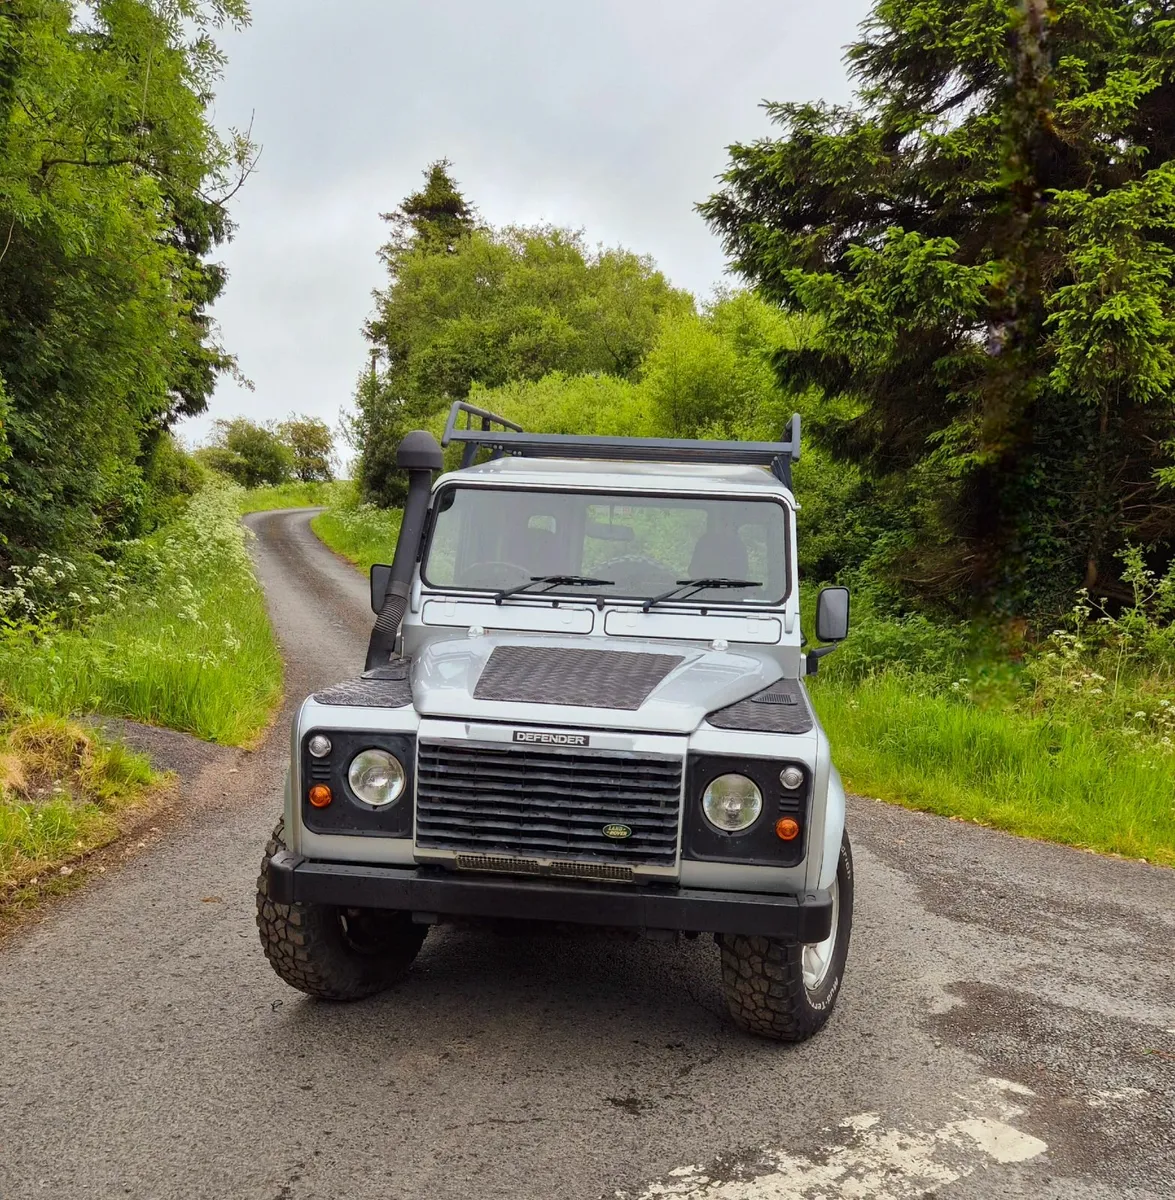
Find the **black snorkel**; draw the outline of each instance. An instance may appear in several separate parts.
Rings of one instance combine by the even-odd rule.
[[[407,608],[415,565],[420,553],[431,494],[433,472],[443,469],[443,453],[433,434],[416,429],[405,436],[398,447],[396,459],[398,468],[409,473],[408,490],[399,534],[384,596],[370,638],[364,671],[386,665],[393,654],[399,629]]]

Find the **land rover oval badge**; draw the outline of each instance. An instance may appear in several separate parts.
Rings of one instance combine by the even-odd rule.
[[[629,826],[619,823],[614,823],[604,826],[602,831],[605,836],[611,839],[618,840],[626,839],[632,836],[633,831]]]

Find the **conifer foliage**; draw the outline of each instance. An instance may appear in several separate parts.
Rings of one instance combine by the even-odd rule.
[[[834,401],[815,430],[829,450],[871,472],[903,530],[889,567],[910,587],[963,608],[981,602],[1024,613],[1058,606],[1080,585],[1111,596],[1120,588],[1120,554],[1128,542],[1144,546],[1162,564],[1175,552],[1175,493],[1168,489],[1175,425],[1175,9],[1147,0],[880,0],[847,56],[858,83],[857,105],[769,104],[780,137],[732,147],[722,189],[700,207],[742,274],[778,303],[819,317],[816,344],[776,355],[778,375],[789,386],[817,385]]]

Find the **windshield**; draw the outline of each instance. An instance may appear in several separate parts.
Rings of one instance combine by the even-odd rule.
[[[679,603],[732,606],[777,604],[787,595],[787,509],[774,500],[472,487],[453,485],[439,493],[437,512],[423,567],[424,582],[431,587],[505,592],[542,577],[559,577],[555,582],[539,585],[525,594],[599,596],[648,600],[687,580],[709,580],[719,586],[683,589]]]

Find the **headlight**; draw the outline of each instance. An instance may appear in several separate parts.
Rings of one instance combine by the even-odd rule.
[[[737,774],[726,774],[715,779],[706,788],[702,798],[702,806],[707,819],[718,829],[728,832],[738,832],[746,829],[755,822],[762,810],[762,794],[754,781],[745,776]]]
[[[367,749],[357,754],[352,760],[348,769],[348,782],[355,796],[374,807],[386,807],[399,799],[406,786],[406,773],[400,761],[390,753],[377,749]]]

